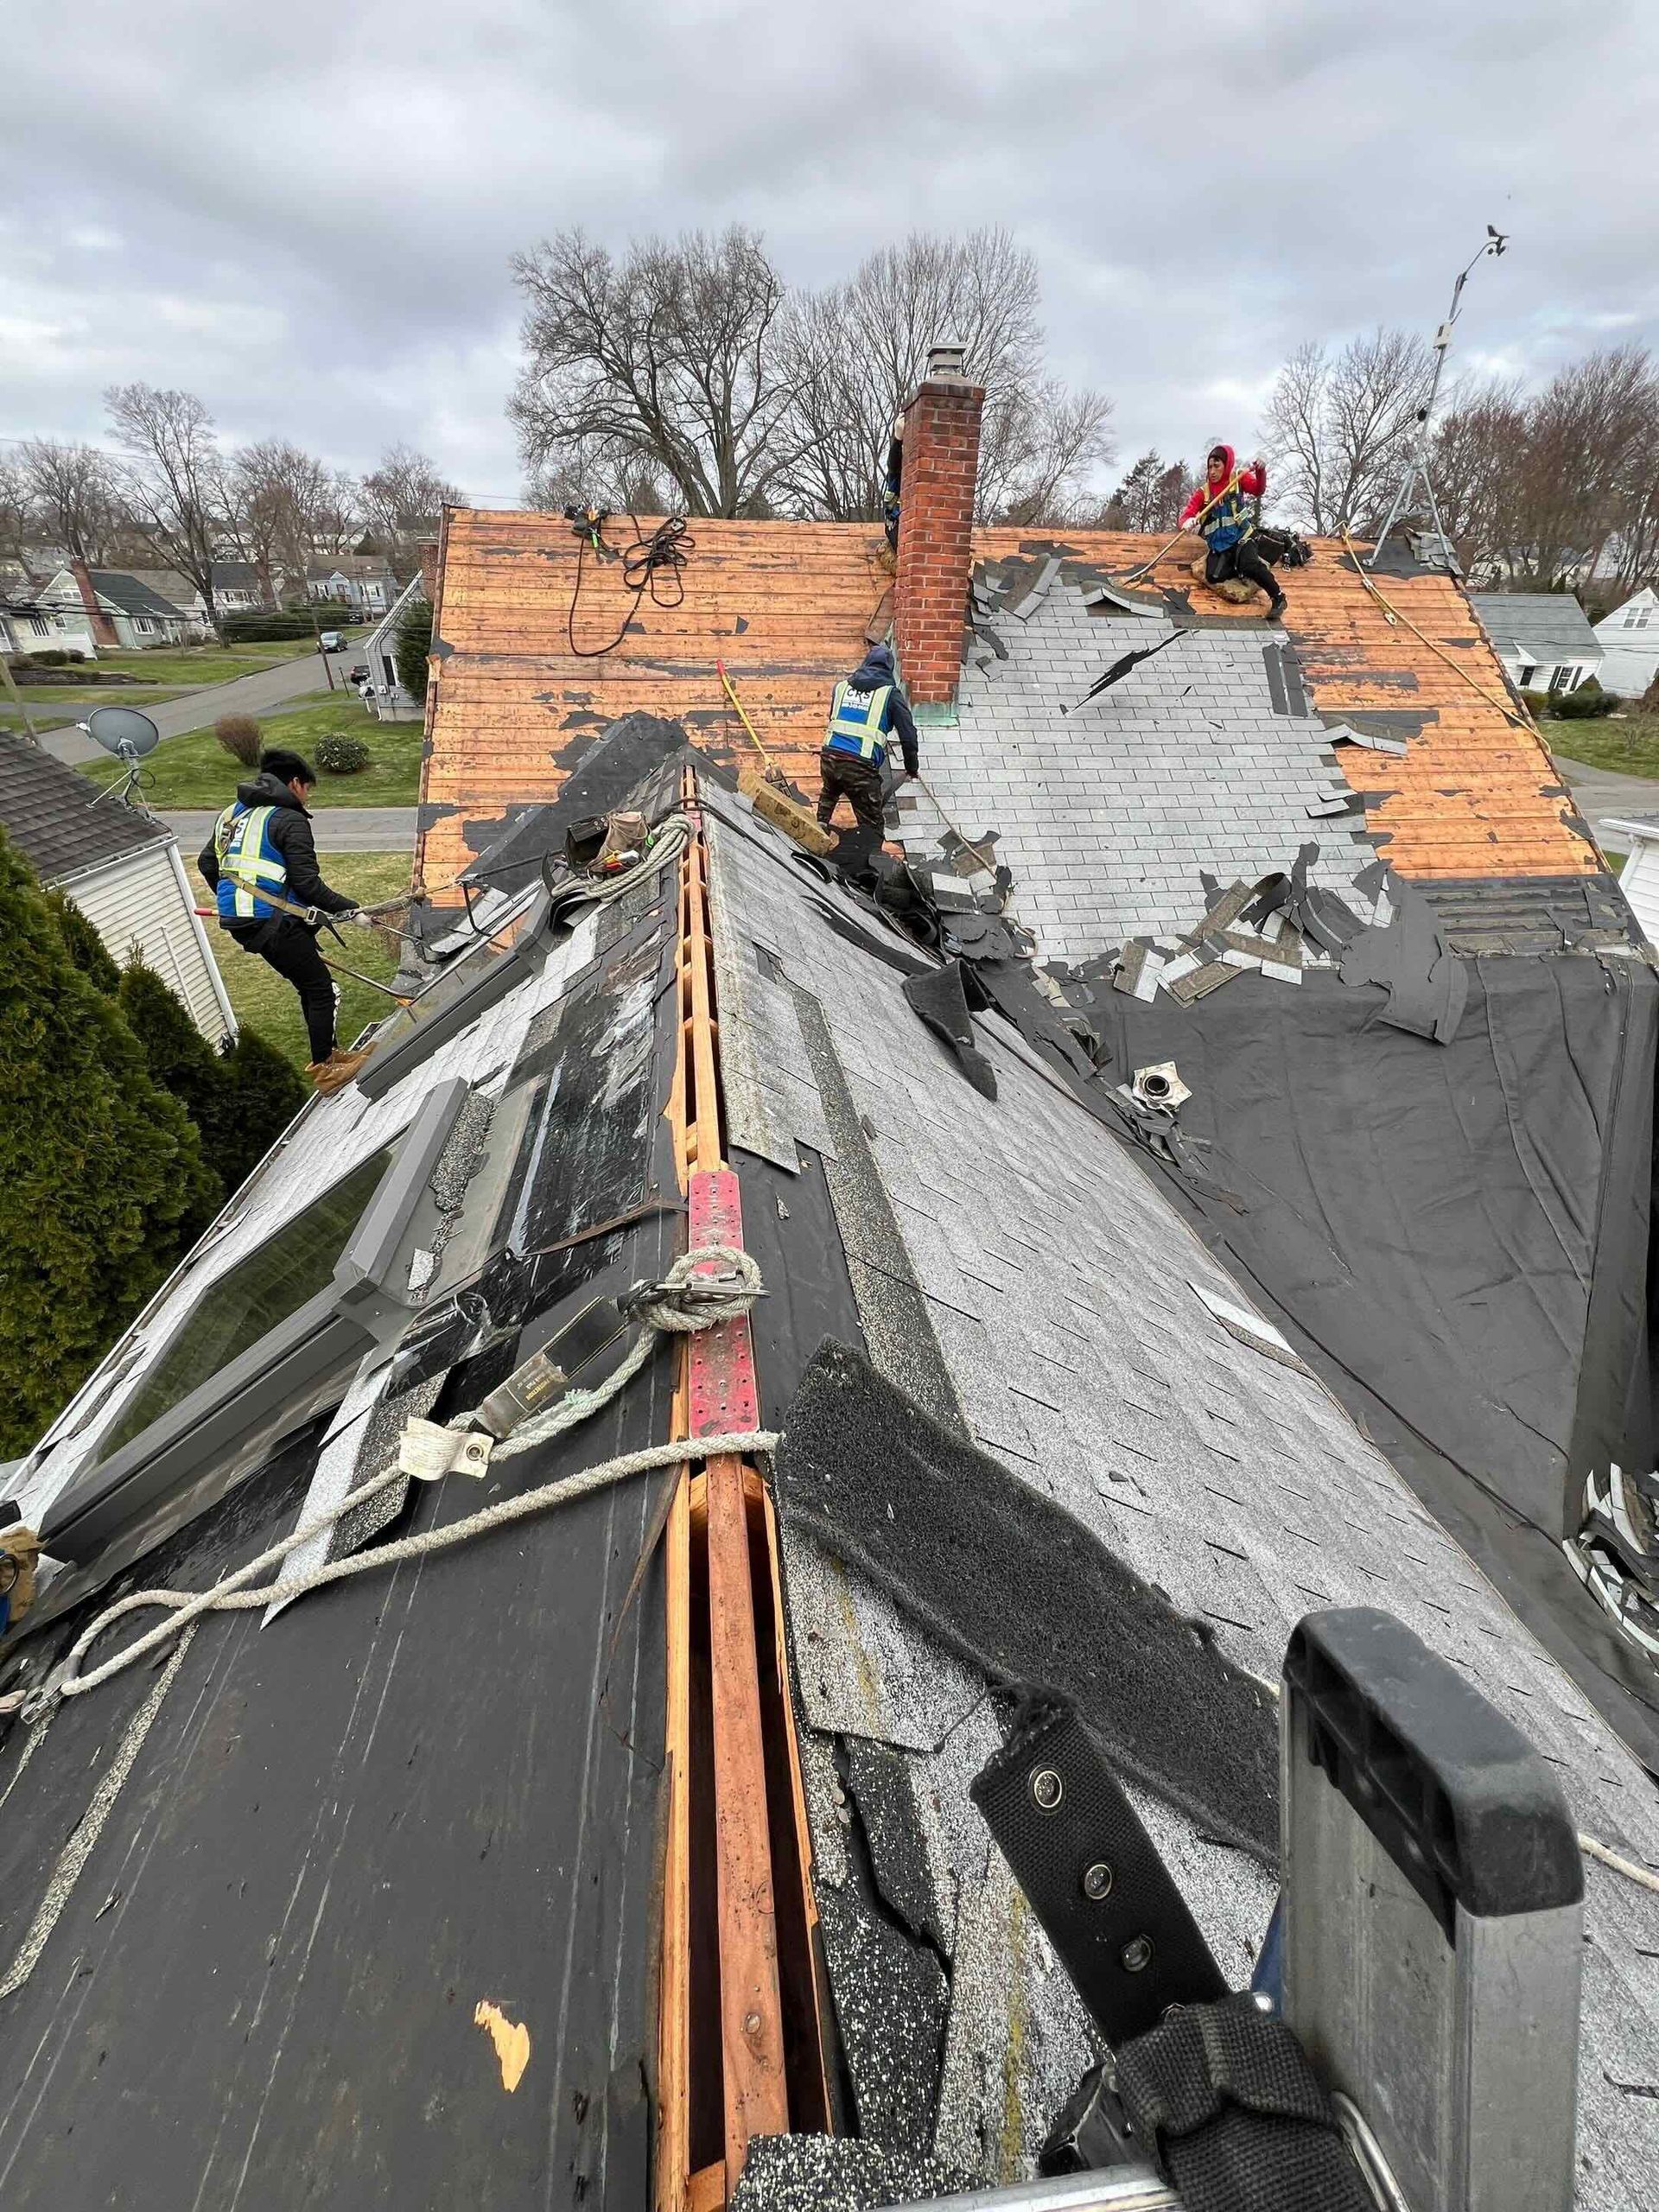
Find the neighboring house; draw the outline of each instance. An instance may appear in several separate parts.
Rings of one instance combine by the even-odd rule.
[[[137,953],[179,996],[203,1035],[215,1045],[235,1036],[237,1026],[173,834],[159,821],[99,792],[92,783],[23,738],[0,733],[0,823],[44,882],[62,890],[81,909],[118,965]]]
[[[99,613],[109,621],[118,647],[133,649],[189,642],[198,634],[194,620],[134,572],[89,569],[86,572]],[[73,569],[61,569],[40,594],[42,601],[58,607],[82,607],[86,601]]]
[[[359,648],[370,671],[365,702],[383,721],[419,718],[424,706],[410,694],[399,679],[396,665],[397,632],[407,608],[425,598],[422,579],[417,573],[404,588],[390,609]]]
[[[219,616],[258,609],[267,602],[256,569],[248,563],[237,560],[215,561],[213,570],[213,598],[215,610]],[[210,635],[213,628],[200,588],[178,570],[158,569],[127,571],[183,614],[199,638]]]
[[[34,590],[0,591],[0,653],[27,654],[48,650],[67,652],[85,659],[97,658],[89,617],[78,601],[73,606],[56,606],[45,601]]]
[[[1650,944],[1659,945],[1659,820],[1637,817],[1603,817],[1597,824],[1599,830],[1625,841],[1629,851],[1618,880]]]
[[[379,555],[342,554],[326,557],[307,567],[306,594],[311,601],[346,602],[364,615],[377,616],[388,611],[399,590],[389,563]]]
[[[1597,676],[1609,690],[1620,690],[1603,675],[1604,645],[1576,598],[1566,593],[1482,593],[1471,594],[1471,601],[1509,676],[1521,690],[1568,694],[1591,676]]]
[[[1659,594],[1649,586],[1617,607],[1594,627],[1604,653],[1601,677],[1604,688],[1626,699],[1640,699],[1659,674]]]

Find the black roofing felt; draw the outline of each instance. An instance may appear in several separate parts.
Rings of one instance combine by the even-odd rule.
[[[1311,972],[1296,990],[1252,975],[1188,1007],[1105,992],[1093,1011],[1107,1065],[1120,1080],[1135,1067],[1173,1059],[1193,1094],[1180,1110],[1182,1136],[1237,1203],[1222,1204],[1187,1179],[1182,1194],[1206,1241],[1289,1326],[1300,1350],[1640,1758],[1659,1768],[1659,1678],[1583,1592],[1560,1553],[1591,1467],[1653,1465],[1659,1440],[1647,1281],[1653,1230],[1653,1109],[1659,981],[1640,963],[1566,957],[1464,961],[1469,995],[1454,1040],[1442,1046],[1376,1024],[1380,992]]]
[[[512,1531],[303,1600],[267,1630],[251,1611],[205,1621],[172,1673],[140,1666],[31,1729],[0,1722],[0,1957],[12,1963],[130,1720],[160,1691],[152,1725],[28,1976],[0,2007],[0,2165],[18,2202],[230,2203],[247,2174],[246,2201],[275,2212],[321,2204],[542,2202],[636,2212],[650,2201],[657,1875],[664,1779],[664,1617],[659,1560],[634,1580],[671,1475],[627,1481],[563,1508],[545,1528]],[[656,1192],[677,1197],[664,1104],[677,1018],[671,992],[652,993],[643,1052],[616,1049],[620,999],[641,982],[601,958],[573,982],[543,1055],[514,1213],[535,1243],[567,1236]],[[587,1300],[660,1274],[684,1234],[677,1212],[658,1212],[536,1267],[526,1306],[503,1308],[501,1343],[451,1376],[435,1419],[472,1402]],[[434,1526],[667,1433],[674,1363],[660,1357],[599,1418],[462,1484],[413,1484],[403,1533]],[[317,1453],[315,1427],[146,1561],[144,1580],[201,1588],[294,1526]],[[488,2002],[529,2032],[530,2063],[512,2094],[474,2012]],[[86,1621],[85,1611],[21,1639],[39,1679]],[[645,919],[614,915],[613,943],[644,944]],[[674,937],[659,930],[654,957],[671,975]]]
[[[168,836],[164,825],[108,797],[101,797],[92,783],[23,737],[0,731],[0,825],[45,881],[50,882],[147,847]]]

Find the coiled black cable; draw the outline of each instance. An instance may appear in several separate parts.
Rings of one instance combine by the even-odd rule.
[[[577,575],[567,619],[567,642],[571,654],[578,658],[599,658],[609,653],[621,642],[648,589],[654,605],[669,612],[681,605],[684,597],[683,570],[696,545],[683,516],[668,517],[647,538],[636,516],[630,514],[636,537],[621,556],[624,586],[633,593],[632,601],[615,635],[602,645],[588,649],[578,645],[573,632],[582,584],[586,553],[591,543],[597,550],[602,544],[599,523],[577,522],[575,525],[580,541]],[[665,579],[672,579],[673,596],[668,596]]]

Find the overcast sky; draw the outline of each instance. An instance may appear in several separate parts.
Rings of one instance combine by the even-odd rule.
[[[283,435],[357,469],[397,438],[423,447],[480,503],[517,499],[521,475],[502,408],[518,358],[511,251],[573,222],[620,247],[632,233],[743,221],[762,230],[787,278],[817,283],[908,230],[1003,222],[1039,257],[1053,366],[1115,396],[1122,461],[1150,445],[1189,457],[1217,434],[1249,446],[1276,365],[1296,343],[1396,320],[1428,332],[1487,220],[1514,234],[1510,253],[1477,270],[1459,338],[1463,363],[1537,378],[1590,346],[1659,337],[1654,144],[1659,10],[1642,0],[841,0],[837,6],[706,0],[620,6],[588,0],[86,0],[13,17],[0,115],[0,436],[102,437],[102,388],[136,378],[200,393],[230,439]]]

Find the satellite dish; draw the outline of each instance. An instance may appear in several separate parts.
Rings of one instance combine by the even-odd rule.
[[[161,741],[157,726],[142,712],[125,707],[111,705],[95,709],[80,727],[105,749],[120,758],[130,760],[139,759],[151,752]]]

